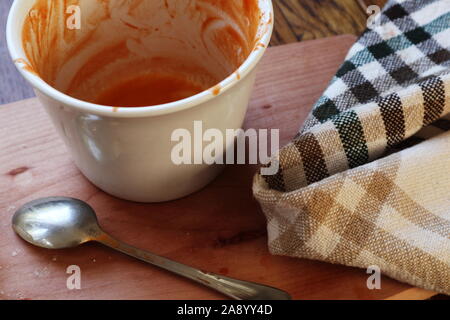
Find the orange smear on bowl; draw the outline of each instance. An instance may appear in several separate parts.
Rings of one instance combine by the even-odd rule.
[[[159,105],[176,101],[181,100],[199,93],[203,91],[202,87],[179,77],[168,75],[151,74],[144,75],[127,80],[114,85],[101,93],[95,102],[101,105],[127,107],[139,107]]]

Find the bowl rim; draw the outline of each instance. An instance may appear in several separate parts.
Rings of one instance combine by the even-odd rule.
[[[274,12],[272,0],[258,0],[259,7],[261,11],[261,21],[257,31],[258,41],[256,41],[254,49],[237,70],[213,87],[203,91],[193,96],[180,100],[164,104],[144,107],[133,107],[105,106],[81,100],[70,96],[54,88],[38,76],[24,67],[24,61],[28,64],[28,60],[24,53],[21,38],[21,30],[16,30],[13,22],[18,20],[19,9],[23,2],[28,0],[15,0],[12,5],[9,12],[7,21],[6,32],[7,44],[10,55],[14,63],[21,74],[32,86],[36,90],[48,97],[65,105],[84,112],[92,114],[126,118],[133,117],[159,116],[185,110],[207,102],[219,96],[224,94],[241,81],[253,70],[261,59],[269,45],[274,26]],[[220,92],[216,92],[215,88],[220,88]],[[20,21],[22,27],[24,21]]]

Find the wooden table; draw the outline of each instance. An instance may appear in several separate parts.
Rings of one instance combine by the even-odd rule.
[[[366,8],[371,5],[383,6],[388,0],[282,0],[273,1],[275,10],[276,22],[272,45],[279,45],[293,42],[316,39],[343,34],[352,34],[357,35],[361,34],[367,25],[367,19]]]

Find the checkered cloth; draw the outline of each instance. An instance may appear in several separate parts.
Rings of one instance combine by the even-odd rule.
[[[254,195],[260,203],[268,220],[269,248],[275,254],[313,259],[365,268],[375,264],[387,275],[410,284],[450,295],[450,116],[450,0],[390,0],[382,12],[378,25],[366,31],[352,48],[343,64],[322,97],[318,101],[300,133],[275,158],[280,164],[280,171],[274,176],[256,175],[254,182]]]

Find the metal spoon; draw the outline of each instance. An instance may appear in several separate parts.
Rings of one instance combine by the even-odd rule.
[[[113,238],[102,230],[99,226],[95,212],[87,203],[77,199],[58,197],[53,197],[36,200],[26,204],[15,213],[12,223],[14,231],[26,241],[37,246],[50,249],[57,249],[72,248],[87,242],[94,241],[99,242],[109,247],[133,257],[192,280],[220,292],[229,297],[239,300],[286,300],[291,299],[290,295],[282,290],[259,284],[235,279],[199,270],[137,248],[133,247]]]

